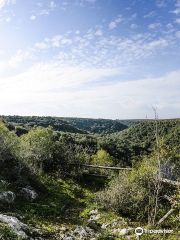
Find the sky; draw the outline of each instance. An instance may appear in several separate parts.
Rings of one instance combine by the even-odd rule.
[[[156,106],[159,118],[180,118],[180,0],[56,0],[52,1],[46,0],[0,0],[0,115],[43,116],[75,117],[117,119],[133,119],[154,118],[154,112],[152,108]]]

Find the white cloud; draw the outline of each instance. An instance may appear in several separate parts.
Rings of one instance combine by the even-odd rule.
[[[0,96],[0,105],[2,114],[22,114],[23,109],[29,115],[57,115],[59,111],[61,116],[87,117],[102,118],[113,118],[117,119],[128,118],[144,118],[146,114],[150,117],[153,114],[151,105],[157,107],[160,118],[166,118],[179,117],[180,106],[179,102],[180,88],[180,71],[170,73],[164,76],[157,78],[150,78],[133,81],[106,84],[106,86],[93,84],[87,88],[83,88],[83,84],[90,81],[94,81],[94,83],[99,79],[110,76],[115,76],[122,73],[120,71],[107,69],[90,69],[79,66],[74,68],[66,66],[62,67],[60,63],[56,62],[55,63],[39,64],[26,71],[18,76],[1,81]],[[11,109],[11,113],[7,113],[7,109]]]
[[[49,15],[49,11],[47,10],[43,10],[38,14],[41,15]]]
[[[64,37],[61,35],[57,35],[55,36],[50,40],[54,43],[53,44],[52,43],[53,47],[60,47],[60,40]]]
[[[172,24],[170,23],[165,26],[170,29],[171,28],[173,28]]]
[[[35,47],[42,49],[48,49],[49,47],[49,45],[43,42],[39,42],[41,43],[35,43]]]
[[[169,11],[172,13],[176,14],[176,15],[180,13],[180,8],[176,9],[173,11]]]
[[[177,2],[175,6],[180,7],[180,0],[177,0]]]
[[[65,38],[61,40],[61,44],[65,44],[70,45],[72,44],[72,40],[70,39]]]
[[[154,11],[153,11],[148,14],[143,17],[145,18],[150,18],[156,16],[156,12]]]
[[[10,22],[11,20],[11,18],[9,16],[7,19],[6,17],[6,22]]]
[[[43,3],[37,3],[38,6],[41,7],[43,6]]]
[[[156,0],[156,3],[157,7],[162,8],[160,7],[165,7],[166,5],[164,1],[165,0]]]
[[[180,31],[177,31],[175,35],[176,35],[176,37],[180,38]]]
[[[154,29],[158,27],[161,27],[163,25],[160,23],[156,23],[152,24],[148,25],[148,26],[150,29]]]
[[[80,34],[80,31],[76,31],[75,34]]]
[[[55,8],[56,6],[54,2],[52,0],[50,3],[50,8]]]
[[[135,29],[135,28],[139,27],[135,24],[131,24],[131,28]]]
[[[93,3],[97,0],[86,0],[88,2]]]
[[[120,14],[116,20],[111,22],[109,25],[109,29],[111,30],[117,27],[117,23],[119,23],[123,21],[124,20]]]
[[[114,21],[118,23],[119,23],[124,20],[120,14],[119,17]]]
[[[30,17],[31,20],[35,20],[36,19],[36,15],[35,17],[34,15]]]
[[[179,18],[175,20],[176,23],[180,23],[180,18]]]
[[[33,49],[30,49],[26,51],[18,50],[17,53],[8,60],[6,61],[0,61],[0,73],[9,70],[7,69],[16,68],[20,65],[20,62],[21,64],[24,60],[29,59],[35,59],[34,55],[33,54]]]
[[[95,32],[95,35],[102,36],[103,35],[102,30],[99,29],[99,30]]]
[[[6,0],[0,0],[0,9],[3,8],[6,3]]]
[[[117,27],[116,22],[112,22],[109,24],[109,28],[112,29],[116,28]]]
[[[16,0],[0,0],[0,10],[6,5],[4,4],[8,4],[9,6],[10,3],[15,4],[16,2]]]

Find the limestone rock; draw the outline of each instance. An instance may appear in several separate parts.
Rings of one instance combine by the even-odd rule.
[[[86,237],[91,235],[87,233],[85,229],[81,226],[80,226],[76,227],[76,229],[74,231],[74,233],[78,233],[80,236],[81,237]]]
[[[27,236],[23,230],[28,229],[29,229],[27,225],[22,223],[23,222],[20,222],[17,218],[1,214],[0,215],[0,222],[7,223],[8,225],[15,234],[17,235],[18,239],[26,239],[27,237]]]
[[[13,204],[16,196],[15,195],[13,192],[9,191],[5,191],[5,192],[0,193],[0,201],[4,203]]]
[[[100,219],[100,214],[96,215],[94,215],[90,216],[90,220],[89,218],[90,222],[92,220],[96,220]]]
[[[123,229],[120,231],[120,235],[126,235],[130,232],[126,229]]]
[[[38,196],[38,195],[35,191],[28,188],[23,188],[18,195],[18,196],[26,199],[31,201],[35,200]]]
[[[103,229],[105,229],[111,225],[110,223],[103,223],[101,227]]]
[[[98,209],[94,209],[96,210],[93,210],[89,212],[90,214],[94,214],[98,213]]]

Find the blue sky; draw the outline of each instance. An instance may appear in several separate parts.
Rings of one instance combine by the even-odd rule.
[[[28,115],[74,117],[104,118],[113,119],[144,118],[153,118],[152,106],[156,106],[160,118],[180,118],[180,0],[56,0],[52,1],[46,0],[0,0],[0,115]]]

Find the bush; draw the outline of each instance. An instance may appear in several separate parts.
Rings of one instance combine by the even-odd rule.
[[[141,163],[139,163],[134,167],[132,172],[122,173],[116,178],[114,178],[104,190],[97,195],[99,199],[106,209],[114,210],[123,214],[127,215],[136,220],[141,220],[148,219],[148,223],[154,224],[156,219],[163,216],[158,216],[158,212],[165,206],[171,206],[163,198],[164,194],[172,195],[174,191],[174,188],[166,184],[162,183],[161,178],[164,174],[164,166],[171,162],[171,158],[173,157],[173,152],[168,152],[161,144],[160,146],[158,158],[156,150],[149,158],[145,158]],[[159,167],[159,161],[160,160],[161,164]]]

